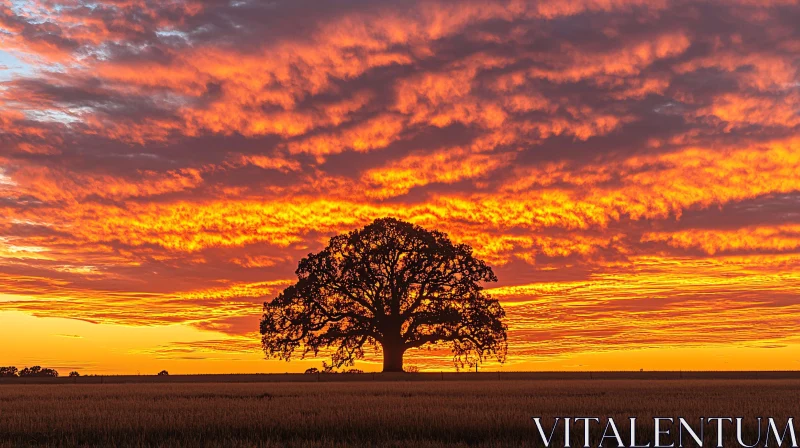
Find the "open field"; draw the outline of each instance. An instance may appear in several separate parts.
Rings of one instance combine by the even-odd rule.
[[[652,434],[652,416],[693,418],[736,415],[747,418],[746,438],[758,436],[754,417],[773,417],[781,422],[797,413],[800,401],[800,380],[792,379],[574,380],[490,380],[485,373],[483,380],[439,381],[242,382],[236,383],[83,384],[7,384],[0,387],[0,446],[261,446],[270,447],[293,446],[379,446],[408,447],[478,446],[485,447],[541,446],[531,416],[612,416],[621,424],[631,415],[647,423],[641,428],[642,438]],[[582,431],[573,435],[577,446],[582,446]],[[591,435],[598,438],[603,430],[594,426]],[[710,430],[704,439],[711,441],[715,436]],[[728,431],[725,438],[735,437],[735,431]]]
[[[0,385],[29,384],[117,384],[140,383],[233,383],[256,382],[316,382],[377,381],[486,381],[511,380],[673,380],[702,379],[706,380],[743,379],[753,380],[760,379],[793,379],[800,380],[800,371],[643,371],[549,372],[428,372],[418,373],[370,373],[352,374],[348,373],[326,374],[279,373],[265,374],[206,374],[161,376],[151,375],[112,375],[50,378],[46,377],[8,378],[0,377]]]

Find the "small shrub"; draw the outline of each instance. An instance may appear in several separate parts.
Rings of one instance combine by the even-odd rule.
[[[315,374],[319,373],[319,369],[315,368],[317,367],[312,367],[307,369],[306,369],[304,373],[307,374]]]
[[[80,373],[76,371],[71,371],[68,376],[71,377],[80,377]]]
[[[169,372],[166,370],[162,370],[156,375],[161,376],[169,376]]]

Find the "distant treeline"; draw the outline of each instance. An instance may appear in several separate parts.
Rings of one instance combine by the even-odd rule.
[[[26,367],[20,370],[17,367],[11,366],[0,367],[0,377],[57,377],[60,375],[56,369],[44,368],[40,366]],[[81,375],[76,371],[73,371],[68,375],[71,377],[76,377]]]
[[[305,374],[330,373],[339,373],[332,369],[326,368],[320,369],[313,367],[308,369],[304,372]],[[340,373],[363,373],[363,370],[357,369],[348,369],[350,370],[345,370]]]

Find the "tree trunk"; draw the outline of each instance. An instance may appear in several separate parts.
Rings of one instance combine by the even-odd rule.
[[[383,358],[383,372],[403,372],[403,357],[405,349],[402,345],[382,344],[384,360]]]

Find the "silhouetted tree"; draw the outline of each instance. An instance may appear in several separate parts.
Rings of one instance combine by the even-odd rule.
[[[80,377],[80,373],[76,371],[71,371],[68,376],[71,377]]]
[[[57,371],[53,369],[45,368],[38,366],[34,366],[29,368],[27,367],[18,372],[20,377],[58,377],[59,375]]]
[[[0,367],[0,377],[17,377],[18,375],[18,371],[17,367],[12,366],[9,366],[5,367]]]
[[[307,374],[315,374],[319,373],[319,369],[318,369],[314,367],[306,369],[304,373]]]
[[[170,373],[166,370],[162,370],[156,375],[161,376],[168,376],[169,374]]]
[[[334,347],[333,366],[353,365],[354,359],[363,358],[363,345],[382,346],[384,372],[403,372],[403,356],[406,350],[428,344],[449,343],[454,354],[454,363],[460,367],[475,364],[489,354],[503,362],[507,351],[505,313],[498,301],[485,294],[480,283],[497,280],[491,268],[473,255],[470,246],[452,243],[446,234],[391,218],[375,220],[366,227],[332,238],[326,248],[301,260],[296,271],[299,281],[283,290],[272,302],[265,303],[260,328],[263,350],[269,356],[289,360],[295,351],[318,354],[320,349]]]
[[[337,373],[335,369],[335,366],[327,364],[324,360],[322,364],[323,366],[321,373]]]

